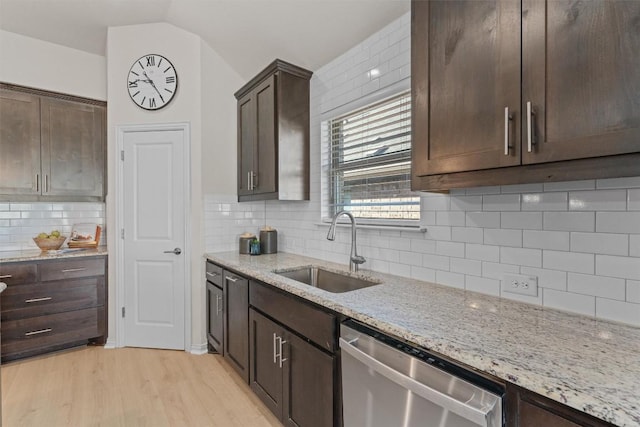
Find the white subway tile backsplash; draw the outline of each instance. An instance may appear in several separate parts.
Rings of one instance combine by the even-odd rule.
[[[538,249],[532,249],[518,248],[504,247],[500,249],[500,262],[503,264],[511,264],[523,266],[538,267],[542,267],[542,251]]]
[[[543,250],[543,268],[557,270],[590,274],[594,274],[595,264],[594,255],[568,252],[563,252],[551,250]]]
[[[596,316],[600,318],[608,319],[638,326],[640,326],[640,304],[624,302],[603,298],[596,298]]]
[[[640,280],[640,258],[632,257],[626,257],[603,255],[596,255],[595,271],[597,275],[609,276],[634,280]]]
[[[556,182],[544,183],[544,192],[561,191],[584,190],[595,190],[595,180],[584,180],[582,181],[576,181]]]
[[[436,253],[439,255],[443,255],[453,257],[463,258],[465,255],[465,245],[464,243],[445,241],[437,241],[436,244]]]
[[[640,281],[630,280],[626,280],[626,301],[629,302],[640,304]]]
[[[444,271],[437,270],[435,280],[438,283],[457,288],[464,289],[465,285],[465,277],[463,274],[455,273]]]
[[[494,228],[500,228],[501,216],[501,212],[466,212],[466,226],[471,227]]]
[[[567,193],[561,192],[552,192],[548,193],[544,193],[522,194],[522,211],[567,211],[567,202],[568,198]]]
[[[542,212],[502,212],[500,215],[500,228],[507,229],[518,229],[537,230],[541,230],[543,225],[543,216]]]
[[[520,211],[520,206],[521,194],[501,194],[499,195],[487,195],[483,196],[483,211]]]
[[[592,296],[583,295],[567,292],[558,291],[553,289],[543,289],[543,306],[557,309],[581,314],[589,316],[595,316],[596,310],[596,298]]]
[[[484,233],[482,228],[464,227],[451,227],[451,240],[459,242],[474,243],[482,243],[483,239]]]
[[[595,212],[544,212],[543,217],[543,230],[570,231],[576,231],[591,232],[595,231]]]
[[[567,232],[553,231],[539,231],[523,230],[523,248],[550,249],[568,251],[570,246],[570,234]]]
[[[606,233],[619,233],[640,234],[640,211],[631,211],[627,212],[596,212],[596,231]]]
[[[491,229],[484,229],[484,244],[489,245],[494,245],[514,247],[522,247],[522,230]]]
[[[576,211],[622,211],[626,210],[626,200],[627,194],[626,190],[602,190],[598,191],[591,191],[569,192],[569,210]]]
[[[495,246],[478,244],[466,243],[465,254],[467,259],[471,259],[483,261],[499,262],[500,252],[500,246]]]
[[[449,194],[421,193],[421,226],[428,228],[426,233],[389,231],[358,229],[359,251],[368,259],[365,268],[466,289],[510,299],[582,313],[600,318],[635,323],[640,309],[640,177],[612,179],[481,187],[452,190]],[[303,203],[266,202],[237,203],[235,195],[206,195],[204,199],[205,241],[207,251],[237,250],[237,237],[244,230],[255,232],[266,222],[278,229],[281,252],[292,252],[336,262],[346,267],[350,248],[349,228],[340,228],[336,243],[326,241],[327,227],[315,225],[326,212],[328,184],[324,166],[328,153],[326,142],[327,127],[321,123],[333,108],[361,102],[362,94],[380,87],[405,86],[410,77],[410,13],[402,17],[315,72],[311,82],[311,201]],[[24,204],[24,210],[16,204],[0,203],[0,212],[34,212],[34,216],[0,218],[0,249],[10,248],[16,240],[33,230],[35,220],[63,220],[73,222],[73,218],[46,216],[43,212],[104,211],[100,203],[97,209],[84,209],[73,204],[56,203]],[[538,276],[539,293],[535,298],[500,291],[500,281],[505,272]],[[372,79],[366,72],[379,67],[380,77]],[[12,220],[27,221],[28,225],[11,226]]]
[[[614,299],[624,301],[626,293],[626,284],[624,279],[615,278],[574,273],[568,273],[568,291],[581,294]]]
[[[625,256],[629,254],[629,236],[625,234],[590,233],[589,233],[572,232],[570,250],[573,252],[582,252],[615,255],[621,255]]]
[[[500,281],[495,279],[491,279],[480,277],[467,275],[465,278],[465,289],[469,291],[478,292],[485,294],[497,296],[501,295],[500,294]]]

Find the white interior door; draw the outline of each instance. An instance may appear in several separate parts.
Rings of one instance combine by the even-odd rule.
[[[162,131],[126,132],[123,139],[124,156],[123,173],[124,203],[123,212],[124,234],[124,295],[125,299],[124,334],[126,346],[172,349],[185,349],[185,186],[184,161],[185,151],[184,132],[180,130],[160,130]]]

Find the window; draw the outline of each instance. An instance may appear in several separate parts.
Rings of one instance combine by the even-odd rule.
[[[398,221],[402,225],[415,225],[411,222],[420,220],[420,204],[419,197],[410,191],[411,169],[411,100],[410,93],[404,93],[398,96],[333,119],[328,122],[330,148],[329,187],[329,214],[333,215],[342,210],[346,210],[365,222],[388,224]]]

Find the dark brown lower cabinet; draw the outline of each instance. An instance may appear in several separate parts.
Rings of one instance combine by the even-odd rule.
[[[225,270],[223,273],[224,280],[223,281],[224,302],[223,306],[224,314],[224,357],[248,384],[249,378],[249,350],[248,327],[249,287],[248,279]]]
[[[508,420],[507,425],[518,427],[538,427],[542,426],[557,427],[612,427],[613,425],[555,401],[512,384],[507,384]]]
[[[287,329],[251,308],[250,313],[250,386],[255,393],[276,416],[287,426],[316,427],[334,425],[334,375],[336,364],[336,358],[302,339]]]
[[[207,300],[207,340],[212,350],[220,354],[223,354],[223,349],[224,313],[223,308],[224,304],[223,295],[223,290],[210,282],[206,282]]]

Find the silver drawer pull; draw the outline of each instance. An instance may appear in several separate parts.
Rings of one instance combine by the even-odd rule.
[[[220,274],[218,273],[206,272],[206,275],[212,277],[216,277]]]
[[[47,328],[41,330],[29,332],[25,333],[25,336],[31,336],[40,334],[47,333],[52,331],[52,328]]]
[[[5,279],[12,278],[12,275],[10,274],[6,274],[8,275],[0,275],[0,279]]]
[[[235,278],[230,276],[226,276],[226,280],[228,280],[235,283],[236,281],[237,283],[238,278]]]
[[[32,303],[37,302],[48,301],[54,299],[51,297],[43,297],[41,298],[34,298],[25,300],[25,303]]]
[[[62,272],[64,273],[75,272],[84,271],[88,269],[86,268],[73,268],[69,269],[63,269]]]

